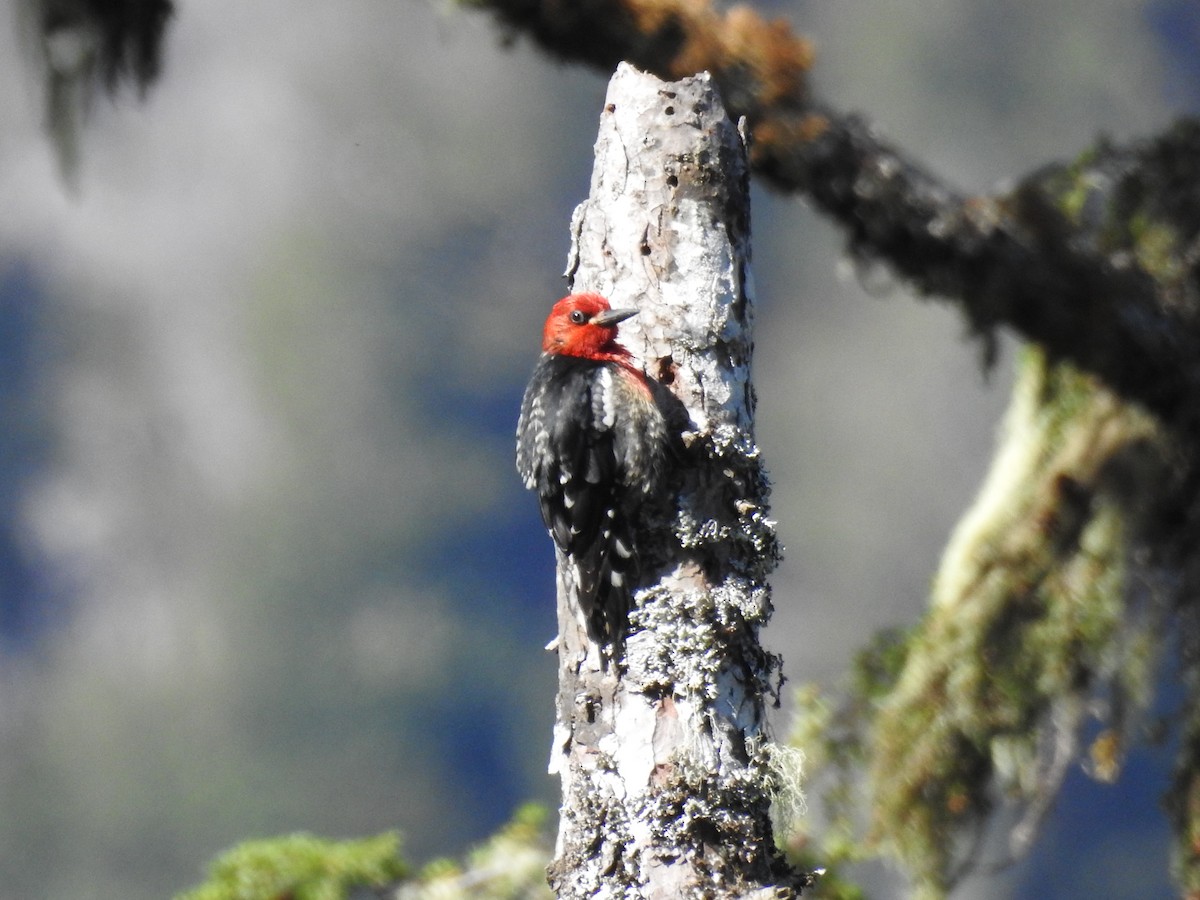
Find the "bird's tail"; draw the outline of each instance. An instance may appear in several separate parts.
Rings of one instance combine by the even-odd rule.
[[[628,533],[614,525],[604,531],[589,553],[573,560],[577,575],[578,599],[585,621],[589,638],[601,646],[602,650],[609,648],[610,659],[622,658],[629,627],[629,614],[632,607],[632,590],[637,571],[637,560],[632,539]]]

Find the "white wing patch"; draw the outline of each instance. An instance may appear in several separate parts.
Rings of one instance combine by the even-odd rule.
[[[518,424],[518,436],[526,435],[530,429],[535,429],[529,442],[518,440],[517,464],[523,478],[523,483],[527,489],[536,489],[539,477],[539,460],[545,459],[549,448],[550,436],[546,430],[544,409],[541,396],[527,397],[528,403],[524,404]]]
[[[600,430],[611,430],[616,420],[616,406],[614,394],[613,375],[611,369],[607,366],[600,366],[592,396],[594,421]]]

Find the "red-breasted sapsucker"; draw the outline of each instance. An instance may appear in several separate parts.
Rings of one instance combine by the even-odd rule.
[[[576,573],[578,595],[590,637],[602,645],[611,644],[614,658],[622,652],[628,621],[631,581],[638,575],[634,536],[638,508],[659,490],[667,454],[667,426],[644,374],[634,363],[631,353],[616,340],[618,324],[638,312],[634,309],[611,309],[608,300],[594,293],[569,295],[555,303],[545,323],[541,356],[524,395],[517,431],[516,465],[526,487],[537,492],[542,516],[550,535]]]

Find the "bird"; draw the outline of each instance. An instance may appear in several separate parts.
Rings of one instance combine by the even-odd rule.
[[[543,327],[542,352],[523,396],[517,430],[516,466],[526,488],[537,493],[542,519],[556,547],[574,573],[578,599],[589,637],[617,658],[623,653],[639,560],[635,542],[640,512],[662,490],[669,451],[668,428],[647,376],[637,365],[630,351],[617,340],[618,325],[638,313],[637,308],[613,309],[607,299],[597,293],[576,293],[555,302]]]

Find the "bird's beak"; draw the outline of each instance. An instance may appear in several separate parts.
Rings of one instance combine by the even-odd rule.
[[[605,327],[612,326],[637,314],[639,309],[616,309],[606,311],[598,314],[590,320],[591,324],[599,325]]]

